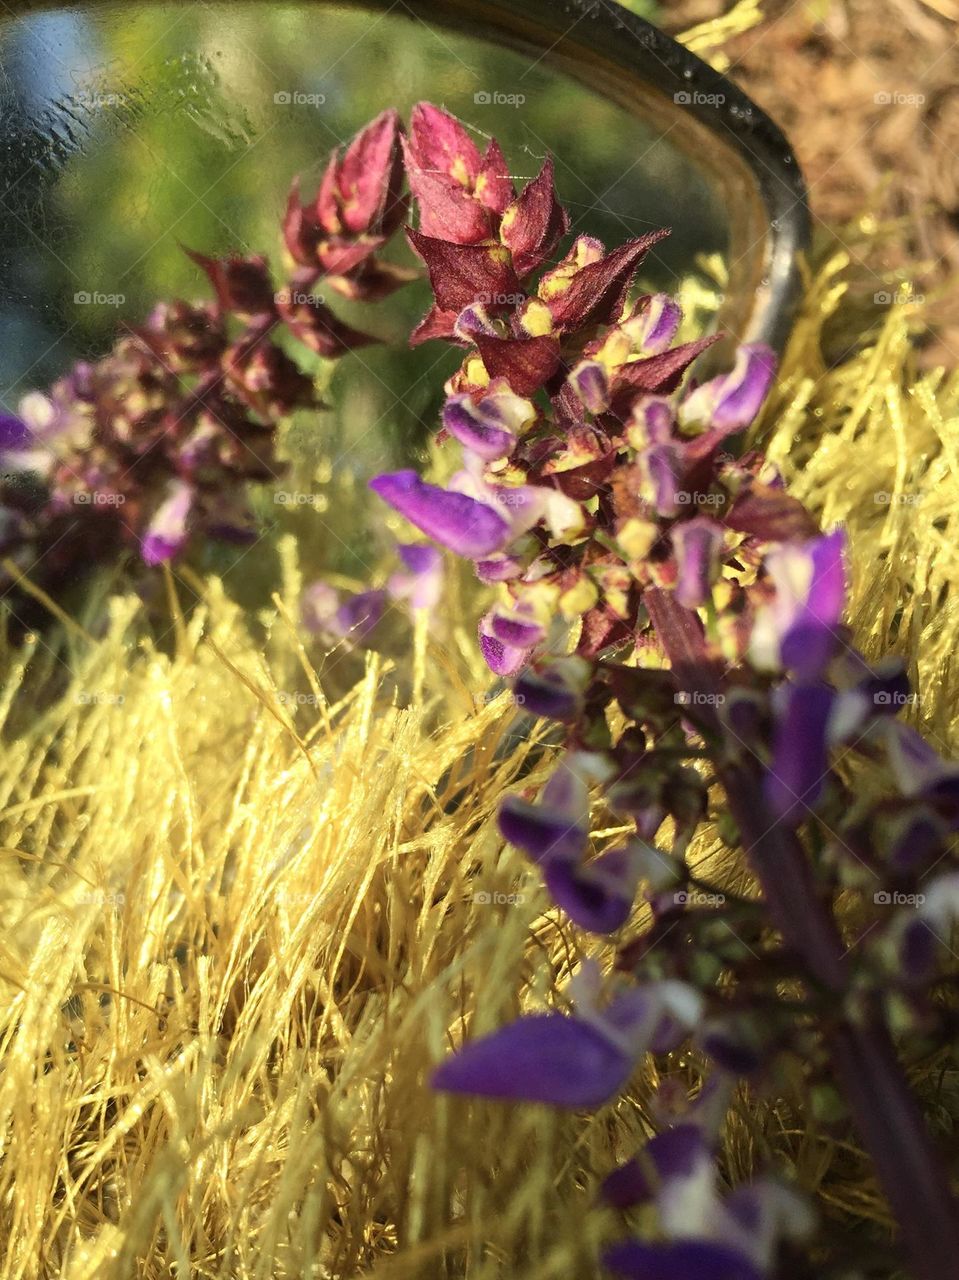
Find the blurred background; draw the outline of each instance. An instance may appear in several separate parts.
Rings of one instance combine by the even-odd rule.
[[[5,339],[0,355],[0,398],[10,404],[27,387],[45,385],[74,359],[104,351],[121,325],[135,323],[158,297],[204,295],[207,287],[181,245],[213,254],[234,250],[266,253],[277,264],[279,222],[292,177],[300,173],[306,194],[314,190],[327,154],[386,106],[406,112],[422,96],[442,103],[484,134],[498,136],[520,180],[535,175],[548,151],[556,157],[560,191],[576,225],[612,245],[669,221],[674,239],[650,260],[651,283],[671,285],[696,254],[723,250],[725,212],[702,176],[679,156],[668,139],[540,62],[423,24],[400,6],[381,14],[347,6],[238,4],[108,5],[26,13],[0,22],[0,107],[4,137],[0,165],[0,311]],[[438,359],[455,368],[456,357],[435,343],[420,353],[404,353],[401,339],[428,304],[426,286],[405,291],[388,306],[352,316],[401,348],[363,353],[375,377],[366,379],[364,413],[388,419],[387,430],[401,440],[414,436],[430,408],[420,378]]]

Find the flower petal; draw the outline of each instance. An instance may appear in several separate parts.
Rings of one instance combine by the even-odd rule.
[[[698,608],[709,599],[712,586],[718,575],[724,539],[722,526],[707,517],[697,517],[675,525],[671,531],[671,541],[677,561],[678,575],[675,587],[676,598],[688,608]]]
[[[762,1280],[761,1272],[741,1252],[724,1245],[695,1240],[648,1244],[637,1240],[624,1242],[609,1249],[603,1255],[603,1264],[624,1280]]]
[[[544,879],[553,899],[576,925],[598,934],[613,934],[625,923],[631,912],[640,875],[640,867],[629,845],[605,851],[600,857],[585,865],[576,865],[559,858],[549,858],[545,864]]]
[[[760,409],[775,375],[777,363],[775,353],[764,344],[744,344],[738,348],[734,368],[730,373],[708,381],[689,394],[680,407],[680,418],[683,423],[703,423],[729,432],[743,428],[753,421]]]
[[[436,1069],[432,1083],[441,1090],[519,1101],[536,1102],[577,1109],[599,1107],[617,1094],[631,1076],[635,1061],[588,1023],[556,1013],[528,1015],[482,1039],[470,1043]]]
[[[488,614],[481,619],[479,626],[479,638],[480,650],[488,666],[493,673],[504,678],[515,675],[530,661],[531,647],[519,646],[508,643],[494,633],[492,615]]]
[[[425,534],[458,554],[470,559],[480,559],[502,549],[510,538],[510,526],[491,507],[464,494],[450,491],[423,481],[414,470],[383,474],[370,481],[370,488]]]
[[[190,485],[182,481],[175,481],[169,486],[167,496],[155,513],[149,524],[141,545],[141,555],[146,564],[155,565],[169,561],[183,548],[188,536],[188,520],[195,500],[195,491]]]
[[[825,685],[791,685],[787,686],[787,701],[785,711],[778,721],[774,738],[772,759],[765,781],[764,793],[773,815],[794,825],[800,822],[820,798],[828,769],[827,754],[827,738],[830,715],[836,695],[834,690]]]

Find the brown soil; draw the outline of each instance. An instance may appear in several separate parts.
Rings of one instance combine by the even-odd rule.
[[[857,286],[864,298],[886,295],[925,298],[934,330],[925,354],[925,361],[959,366],[959,296],[954,288],[959,256],[959,0],[768,0],[764,22],[723,47],[731,62],[730,74],[781,124],[793,142],[807,177],[817,229],[826,237],[847,242],[862,267]],[[668,7],[668,26],[677,31],[729,10],[729,0],[683,0]],[[871,252],[863,254],[860,237],[850,229],[868,211],[885,229]]]

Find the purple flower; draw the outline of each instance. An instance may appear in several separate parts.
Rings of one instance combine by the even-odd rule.
[[[359,642],[367,638],[382,618],[387,602],[387,593],[382,590],[368,590],[349,597],[338,608],[333,620],[336,630],[344,637],[348,637]]]
[[[699,608],[709,599],[712,585],[719,573],[721,552],[723,547],[724,533],[722,526],[707,517],[697,517],[691,520],[679,523],[671,529],[671,539],[678,570],[675,592],[678,600],[688,608]]]
[[[530,714],[560,721],[573,721],[582,706],[584,692],[591,673],[591,667],[584,660],[573,657],[557,660],[541,670],[528,669],[519,676],[514,687],[515,700]]]
[[[498,640],[505,645],[521,649],[529,650],[542,641],[545,635],[545,629],[542,624],[536,617],[531,607],[524,605],[522,602],[508,609],[503,606],[495,606],[488,616],[490,633]]]
[[[462,493],[449,490],[424,482],[413,469],[383,474],[370,481],[370,488],[430,538],[467,558],[480,559],[502,549],[510,539],[510,524],[488,505]]]
[[[785,696],[785,708],[778,717],[774,736],[772,760],[765,781],[765,796],[773,816],[795,825],[812,809],[820,798],[828,771],[827,740],[830,717],[836,696],[834,690],[823,684],[787,684],[781,691]]]
[[[593,360],[584,360],[574,367],[568,378],[568,383],[578,398],[591,414],[600,414],[605,412],[609,405],[609,378],[606,368],[601,362]]]
[[[934,800],[955,801],[959,795],[959,763],[944,761],[932,747],[913,729],[895,720],[888,720],[884,726],[889,763],[900,791],[906,796]]]
[[[681,508],[680,504],[682,496],[679,481],[682,465],[680,448],[671,441],[652,445],[637,455],[637,462],[643,482],[643,495],[650,503],[658,514],[667,518],[677,515]]]
[[[507,457],[513,452],[517,437],[536,417],[536,407],[528,400],[513,394],[503,383],[476,401],[471,396],[464,394],[451,396],[443,409],[443,424],[446,430],[463,445],[485,461],[495,461]]]
[[[624,1280],[762,1280],[762,1273],[739,1252],[726,1246],[703,1241],[691,1240],[649,1244],[636,1240],[614,1245],[604,1253],[603,1260],[605,1266]]]
[[[325,582],[320,581],[313,584],[304,591],[301,607],[304,624],[311,633],[330,639],[348,639],[359,644],[365,641],[375,629],[384,614],[388,600],[387,592],[381,589],[359,592],[342,599],[339,593]]]
[[[188,521],[194,506],[195,492],[192,486],[182,481],[172,481],[168,489],[167,496],[156,511],[149,524],[141,544],[141,554],[145,563],[152,566],[169,561],[183,548],[188,536]]]
[[[478,634],[481,653],[492,673],[505,678],[515,675],[529,662],[532,651],[531,647],[524,647],[509,643],[498,636],[494,629],[494,614],[488,613],[479,621]]]
[[[623,992],[604,1010],[588,1007],[580,1017],[551,1013],[525,1016],[478,1041],[469,1043],[436,1070],[433,1084],[448,1091],[518,1101],[533,1101],[568,1108],[595,1108],[610,1100],[626,1085],[637,1063],[653,1043],[665,1016],[691,1008],[683,984],[665,982]]]
[[[755,665],[768,670],[789,669],[801,680],[816,680],[833,657],[839,643],[838,629],[845,605],[846,583],[844,557],[845,537],[840,529],[829,534],[802,544],[786,544],[768,555],[764,563],[776,593],[772,603],[757,610],[750,643],[750,657]]]
[[[544,864],[544,879],[553,899],[575,924],[596,934],[610,934],[621,928],[630,915],[643,866],[629,844],[606,851],[593,861],[585,864],[553,855],[546,858]]]
[[[680,419],[685,424],[704,424],[730,434],[748,425],[758,414],[776,372],[776,358],[771,349],[761,344],[746,344],[738,348],[734,367],[731,372],[706,382],[690,393],[680,405]]]
[[[682,317],[682,311],[678,304],[668,294],[654,294],[647,300],[636,321],[637,333],[636,346],[646,356],[659,354],[668,349],[675,340]]]
[[[557,1013],[525,1016],[484,1038],[470,1043],[441,1065],[433,1075],[434,1087],[449,1091],[517,1101],[539,1102],[569,1108],[596,1108],[610,1099],[627,1083],[636,1062],[628,1052],[587,1022]]]
[[[412,608],[431,610],[437,606],[442,596],[444,576],[442,553],[436,548],[426,544],[399,544],[397,549],[405,568],[392,574],[387,583],[387,589],[393,598],[408,600]]]
[[[5,453],[10,450],[20,451],[28,447],[31,440],[31,434],[25,422],[15,415],[5,411],[0,411],[0,453]]]
[[[516,796],[506,796],[499,813],[499,828],[504,837],[537,861],[553,858],[577,861],[585,851],[588,840],[589,822],[588,792],[585,780],[575,768],[563,761],[548,781],[537,804],[532,804]]]

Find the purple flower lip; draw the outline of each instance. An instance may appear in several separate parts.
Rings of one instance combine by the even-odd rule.
[[[490,626],[493,636],[503,644],[514,648],[528,650],[541,641],[544,635],[544,629],[538,622],[512,614],[505,614],[495,610],[491,616]]]
[[[639,867],[628,846],[606,851],[592,863],[576,865],[558,857],[546,857],[544,878],[554,900],[574,922],[583,928],[598,934],[613,934],[626,923],[632,908],[639,879]]]
[[[494,615],[488,613],[479,621],[478,634],[481,653],[491,671],[498,676],[505,678],[515,675],[528,664],[531,654],[531,646],[513,643],[497,634],[494,627]]]
[[[657,294],[650,297],[645,309],[641,314],[642,325],[640,343],[643,353],[647,355],[656,355],[666,350],[674,341],[682,319],[682,312],[679,306],[668,294]]]
[[[827,737],[830,713],[836,696],[834,690],[823,684],[809,686],[789,685],[785,712],[778,723],[773,748],[773,756],[765,782],[765,797],[773,816],[792,825],[801,822],[821,797],[828,770],[827,755]]]
[[[399,544],[396,549],[405,568],[392,574],[387,583],[387,590],[395,599],[407,600],[414,609],[435,609],[442,596],[444,576],[442,552],[436,547],[428,544]]]
[[[588,833],[582,824],[565,812],[545,805],[535,805],[515,796],[507,796],[501,806],[498,819],[499,830],[506,840],[520,848],[536,861],[554,860],[563,861],[578,861],[585,851],[588,841]]]
[[[845,537],[840,529],[819,538],[803,543],[786,543],[766,557],[766,569],[775,588],[774,602],[758,611],[751,639],[751,655],[755,664],[768,669],[787,668],[802,682],[814,682],[821,676],[836,652],[840,639],[838,631],[845,605],[846,583],[844,556]]]
[[[20,451],[30,446],[32,434],[24,421],[15,415],[5,411],[0,411],[0,453],[7,450]]]
[[[385,473],[370,480],[370,488],[425,534],[440,544],[469,559],[479,560],[501,550],[509,539],[510,529],[508,523],[489,506],[465,495],[424,482],[414,470],[405,470],[394,473]]]
[[[565,1108],[590,1109],[603,1105],[626,1083],[633,1071],[634,1058],[588,1023],[554,1012],[523,1017],[481,1040],[471,1042],[437,1068],[433,1076],[433,1085],[440,1090],[518,1101],[538,1102]]]
[[[696,517],[691,520],[677,524],[672,530],[671,538],[678,565],[678,575],[675,590],[680,603],[689,608],[698,608],[708,600],[712,585],[718,575],[721,552],[724,540],[723,529],[718,523],[706,517]]]
[[[171,485],[167,497],[157,510],[141,543],[141,556],[146,564],[152,566],[169,561],[181,550],[188,537],[188,522],[194,503],[194,491],[191,486],[181,481],[174,481]]]
[[[726,1245],[696,1240],[648,1244],[637,1240],[624,1242],[607,1250],[603,1258],[604,1264],[622,1280],[763,1280],[761,1273],[741,1252]]]
[[[748,425],[758,414],[774,377],[777,363],[774,351],[761,344],[743,344],[737,351],[735,366],[731,372],[702,384],[686,397],[679,410],[683,423],[703,423],[730,433]]]
[[[514,689],[516,700],[526,711],[534,715],[561,721],[574,720],[582,702],[582,695],[554,665],[540,672],[529,670],[522,673],[517,680]]]
[[[588,411],[593,414],[601,414],[609,407],[609,380],[605,367],[597,361],[584,361],[575,367],[569,376],[569,384]]]
[[[502,425],[502,419],[488,403],[473,404],[469,396],[459,395],[451,398],[446,404],[443,411],[443,424],[447,431],[466,447],[486,461],[495,461],[510,456],[516,444],[514,435]]]

